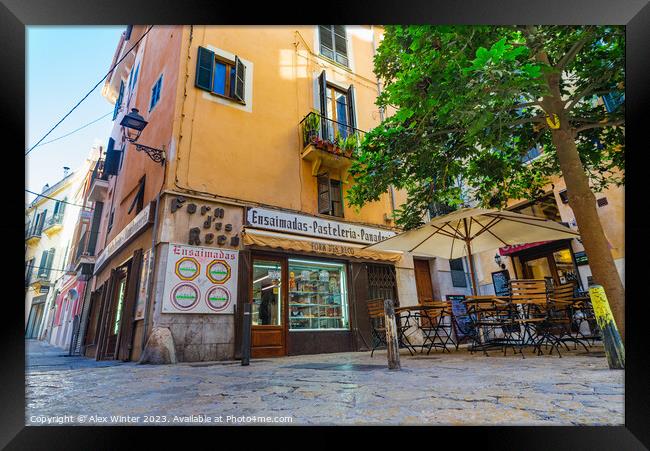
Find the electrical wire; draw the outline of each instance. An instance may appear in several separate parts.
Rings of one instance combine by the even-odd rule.
[[[41,143],[33,147],[38,147],[57,141],[73,134],[97,122],[113,113],[113,111],[109,111],[109,112],[99,118],[80,127],[66,134],[46,142]]]
[[[41,194],[36,193],[27,189],[24,190],[27,192],[36,195],[37,197],[34,201],[39,197],[43,197],[48,199],[53,200],[64,203],[70,205],[79,207],[84,208],[88,210],[94,210],[94,208],[81,205],[68,202],[67,201],[51,197]]]
[[[151,25],[149,28],[138,40],[109,70],[85,96],[71,109],[34,145],[24,154],[27,155],[37,146],[53,131],[87,98],[112,72],[131,52],[139,43],[151,30],[155,25]]]

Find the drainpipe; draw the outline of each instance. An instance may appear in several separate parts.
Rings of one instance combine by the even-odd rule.
[[[391,212],[393,215],[396,207],[395,204],[395,200],[394,189],[393,185],[389,185],[389,193],[391,208]],[[374,30],[374,26],[371,24],[372,41],[373,49],[373,58],[377,53],[377,46],[375,38]],[[377,92],[378,96],[381,94],[381,85],[378,77],[376,81]],[[380,115],[380,121],[383,122],[384,120],[384,109],[380,107],[379,111]]]
[[[155,266],[156,258],[156,237],[158,222],[158,217],[160,197],[161,192],[159,192],[156,199],[156,205],[154,217],[154,223],[152,233],[151,260],[149,268],[150,274],[148,291],[144,311],[144,317],[143,334],[141,348],[143,353],[146,344],[148,324],[150,317],[150,307],[154,289]]]

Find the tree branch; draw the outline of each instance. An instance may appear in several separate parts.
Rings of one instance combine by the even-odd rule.
[[[561,57],[557,64],[555,66],[556,69],[563,70],[568,64],[576,55],[593,37],[591,33],[592,29],[590,29],[584,33],[587,34],[581,39],[574,43],[574,44],[565,55]]]
[[[591,84],[586,87],[580,92],[574,96],[570,97],[570,103],[566,106],[566,111],[570,111],[580,100],[590,94],[609,78],[611,75],[611,73],[600,78]]]
[[[613,126],[621,125],[625,123],[625,119],[619,119],[621,120],[594,123],[588,124],[581,127],[575,129],[576,134],[581,132],[582,131],[595,128],[601,128]]]

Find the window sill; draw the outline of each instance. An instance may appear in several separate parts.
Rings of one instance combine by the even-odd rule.
[[[246,105],[246,103],[235,98],[223,95],[212,91],[207,91],[213,96],[227,100],[231,102],[243,105]]]
[[[325,61],[334,65],[353,74],[355,74],[354,73],[350,67],[336,61],[330,58],[319,53],[315,55],[317,56]]]

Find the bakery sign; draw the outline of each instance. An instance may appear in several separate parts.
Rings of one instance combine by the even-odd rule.
[[[256,228],[290,233],[335,240],[366,244],[373,244],[395,236],[396,232],[366,226],[329,220],[311,216],[276,210],[261,208],[249,208],[247,212],[247,225]]]
[[[164,286],[162,309],[162,313],[221,314],[232,314],[236,303],[238,271],[238,250],[192,246],[170,243],[167,256],[167,262]]]

